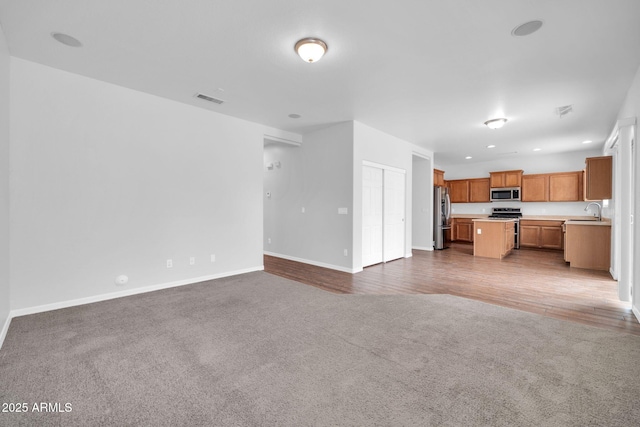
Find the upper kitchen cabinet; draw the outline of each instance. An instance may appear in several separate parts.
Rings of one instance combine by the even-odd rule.
[[[521,200],[524,202],[545,202],[549,200],[549,183],[548,174],[533,174],[531,175],[526,175],[522,176]]]
[[[469,179],[469,202],[475,203],[484,202],[490,202],[490,178],[478,178],[476,179]]]
[[[447,181],[447,186],[449,187],[450,201],[452,203],[469,203],[469,180],[465,179],[463,180],[451,180]]]
[[[612,198],[612,156],[604,156],[600,157],[586,158],[586,166],[584,180],[584,200],[603,200]]]
[[[522,183],[523,170],[512,170],[510,171],[490,172],[490,187],[493,188],[521,187]]]
[[[452,180],[446,181],[449,189],[450,199],[451,203],[470,203],[490,202],[490,193],[489,178],[477,178],[475,179],[470,179]]]
[[[582,201],[582,170],[575,172],[567,172],[543,174],[523,175],[522,180],[522,189],[521,200],[524,202],[555,202]]]
[[[433,178],[434,186],[445,186],[444,174],[445,172],[441,170],[437,169],[434,169],[434,176]]]
[[[557,173],[549,174],[549,201],[553,202],[576,201],[583,201],[583,174],[581,170],[576,172]]]

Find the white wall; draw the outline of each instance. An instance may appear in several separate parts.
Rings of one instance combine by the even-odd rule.
[[[367,161],[402,169],[406,171],[406,204],[405,208],[406,216],[405,221],[406,225],[405,240],[405,256],[411,256],[412,250],[412,197],[413,192],[412,185],[413,180],[412,169],[413,155],[416,153],[429,159],[430,167],[429,175],[432,175],[432,166],[433,153],[424,149],[360,123],[354,121],[353,192],[354,196],[353,221],[353,266],[356,271],[362,269],[362,169],[363,161]],[[431,233],[427,238],[432,241],[432,230],[428,228],[427,232]],[[432,198],[432,188],[430,188],[430,197]]]
[[[635,171],[634,182],[636,196],[634,202],[633,211],[635,214],[636,219],[633,226],[633,252],[636,259],[640,253],[640,223],[637,219],[640,208],[640,197],[637,193],[640,188],[640,156],[637,138],[637,123],[633,132],[635,140],[634,157],[633,162]],[[640,70],[639,68],[618,115],[618,120],[640,117]],[[635,315],[640,321],[640,262],[633,263],[632,284],[632,304]],[[623,181],[622,183],[622,194],[629,193],[629,185]]]
[[[10,240],[9,219],[10,205],[9,201],[10,187],[9,163],[10,151],[9,111],[10,101],[10,59],[4,34],[0,26],[0,345],[1,347],[8,326],[10,306],[10,262]]]
[[[266,253],[345,271],[352,271],[352,230],[353,198],[352,175],[353,153],[353,122],[344,122],[305,134],[300,148],[277,144],[264,146],[264,249]],[[340,207],[348,208],[348,215],[337,214]],[[280,162],[280,167],[276,166],[270,171],[265,165]],[[271,192],[271,198],[266,197],[267,192]],[[347,256],[343,255],[346,248]]]
[[[533,155],[523,159],[499,159],[487,162],[461,164],[444,168],[446,180],[489,177],[489,173],[495,171],[523,169],[524,174],[531,174],[576,171],[584,169],[585,165],[585,158],[601,156],[603,152],[599,149],[585,150],[577,152],[548,155]],[[555,215],[584,216],[585,202],[548,202],[544,203],[526,202],[469,203],[465,204],[457,203],[452,205],[453,214],[470,214],[489,213],[492,207],[503,206],[520,207],[524,215]]]
[[[412,168],[412,221],[411,225],[412,229],[412,245],[413,249],[428,250],[433,250],[433,171],[430,160],[413,155]]]
[[[16,310],[144,287],[262,268],[262,164],[264,127],[255,124],[12,57],[11,66],[12,185],[11,286],[11,309]],[[120,288],[113,281],[121,274],[129,276],[129,283]],[[166,268],[166,259],[173,259],[173,269]],[[196,265],[189,266],[189,257],[196,257]],[[216,263],[210,262],[210,254],[216,254]]]

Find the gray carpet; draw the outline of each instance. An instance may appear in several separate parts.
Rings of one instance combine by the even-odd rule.
[[[36,425],[257,426],[416,425],[452,426],[469,425],[524,426],[627,426],[640,424],[640,337],[570,323],[446,295],[368,296],[336,295],[260,272],[14,319],[0,354],[0,403],[28,402],[30,413],[0,413],[1,426]],[[71,403],[71,412],[31,412],[33,403]]]

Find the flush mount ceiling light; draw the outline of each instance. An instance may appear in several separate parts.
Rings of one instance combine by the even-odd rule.
[[[583,144],[589,144],[593,142],[594,141],[588,140],[586,140],[581,143]]]
[[[539,20],[534,20],[522,24],[516,27],[512,30],[511,34],[518,37],[527,36],[539,30],[543,26],[543,22]]]
[[[491,149],[496,147],[496,146],[492,144],[493,145],[487,145],[486,148]]]
[[[294,113],[290,114],[289,113],[288,117],[293,119],[297,119],[301,117],[301,115]]]
[[[327,44],[323,41],[319,39],[315,38],[305,38],[298,41],[295,45],[295,50],[297,53],[305,62],[312,63],[319,61],[323,56],[328,49]]]
[[[80,41],[73,37],[69,35],[63,33],[53,32],[55,33],[51,33],[51,35],[54,39],[63,44],[72,47],[80,47],[83,45]]]
[[[472,156],[466,156],[465,159],[468,160],[472,159]]]
[[[492,119],[485,122],[484,123],[485,125],[491,129],[498,129],[504,126],[504,125],[507,121],[507,119],[505,118],[495,118],[497,119]]]
[[[540,148],[534,148],[533,151],[536,152],[543,150]]]

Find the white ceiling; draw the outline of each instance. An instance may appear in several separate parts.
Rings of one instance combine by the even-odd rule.
[[[412,0],[381,1],[353,0],[234,0],[0,0],[0,22],[14,56],[300,134],[331,123],[354,120],[435,151],[438,165],[460,164],[468,154],[477,162],[499,155],[525,156],[588,149],[605,141],[640,63],[640,0],[448,0],[444,1]],[[296,41],[307,36],[321,37],[330,46],[327,54],[319,63],[306,64],[292,50]],[[540,31],[526,37],[511,37],[513,27],[536,18],[545,22]],[[63,32],[79,39],[84,47],[72,49],[53,40],[51,32]],[[510,120],[502,130],[488,130],[482,122],[501,115]],[[227,101],[217,106],[193,97],[199,92]],[[573,104],[573,112],[560,119],[555,113],[556,107]],[[288,117],[292,112],[303,116],[297,120]],[[581,143],[586,139],[595,141],[588,146]]]

